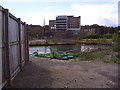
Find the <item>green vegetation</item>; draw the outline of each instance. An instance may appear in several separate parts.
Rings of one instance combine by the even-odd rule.
[[[113,48],[115,52],[117,52],[116,58],[117,57],[120,61],[120,42],[119,42],[115,45],[113,45]]]
[[[112,34],[106,34],[102,35],[103,38],[110,39],[112,38]]]
[[[107,62],[112,63],[120,63],[120,34],[116,33],[112,34],[108,34],[100,35],[90,34],[85,37],[86,38],[91,40],[87,40],[88,43],[97,43],[98,45],[101,44],[106,44],[104,43],[108,44],[113,42],[111,41],[116,42],[115,43],[112,47],[112,49],[98,50],[94,52],[96,53],[90,52],[92,53],[86,52],[84,54],[84,52],[79,55],[78,60],[100,60],[106,63],[109,63]],[[112,41],[109,40],[106,39],[112,39]],[[114,55],[112,54],[117,53]],[[93,40],[94,39],[96,40]]]
[[[107,59],[102,61],[105,63],[120,63],[120,60],[117,60]]]
[[[28,31],[29,36],[29,40],[34,40],[39,39],[39,41],[35,42],[31,42],[31,45],[47,44],[51,44],[66,43],[71,43],[83,41],[81,40],[84,39],[83,42],[87,43],[91,44],[89,43],[94,43],[99,45],[102,44],[108,44],[112,43],[112,41],[116,43],[113,47],[113,49],[107,49],[103,50],[105,49],[100,49],[96,50],[93,52],[80,52],[80,54],[76,57],[75,55],[76,60],[86,60],[84,61],[90,60],[88,61],[93,60],[98,60],[108,63],[106,62],[118,63],[120,58],[120,35],[116,33],[114,33],[116,29],[116,28],[107,27],[103,27],[96,25],[92,25],[94,26],[90,26],[97,29],[99,26],[99,32],[94,32],[97,34],[91,34],[84,36],[82,32],[76,32],[78,33],[74,32],[67,31],[61,32],[57,32],[53,30],[46,30],[46,31],[41,28],[43,27],[35,28],[30,28],[29,33]],[[50,53],[52,54],[46,54],[42,55],[44,54],[37,55],[41,57],[56,58],[56,56],[63,55],[67,55],[68,53],[66,54],[65,52],[61,54],[58,54],[54,52]],[[118,53],[116,54],[114,56],[114,53]]]
[[[90,34],[86,36],[85,35],[84,39],[95,39],[99,38],[99,35],[95,34]]]
[[[85,39],[97,39],[101,38],[105,39],[103,38],[108,39],[112,39],[112,34],[107,33],[107,34],[100,35],[94,34],[89,34],[83,37]]]
[[[90,53],[92,52],[81,52],[78,57],[77,59],[83,61],[90,61],[95,59],[93,54]]]
[[[37,41],[35,42],[30,42],[30,45],[36,45],[45,44],[42,42]]]
[[[115,42],[120,42],[120,35],[118,33],[114,33],[112,36],[112,41]]]
[[[114,33],[112,37],[112,41],[116,43],[113,45],[113,47],[114,51],[118,53],[116,56],[120,61],[120,34],[118,33]]]
[[[119,54],[117,55],[115,56],[120,59],[120,54]]]
[[[120,60],[117,58],[120,57],[119,55],[113,54],[115,53],[112,48],[110,49],[99,49],[93,52],[81,52],[77,58],[76,57],[76,61],[92,61],[90,60],[94,61],[92,60],[97,61],[101,61],[105,63],[120,63]]]
[[[62,57],[67,57],[67,59],[73,58],[78,56],[78,53],[72,53],[64,52],[60,53],[53,52],[49,53],[40,54],[37,56],[43,57],[47,57],[56,59],[61,58],[62,60]]]
[[[100,49],[97,49],[93,51],[88,51],[77,53],[63,52],[59,53],[55,52],[48,53],[38,54],[35,52],[34,52],[29,56],[35,56],[48,58],[55,59],[60,59],[67,60],[73,58],[75,62],[76,61],[100,61],[106,63],[120,63],[120,59],[119,61],[120,55],[115,52],[113,48],[104,49],[98,48]]]
[[[98,44],[107,42],[106,38],[100,38],[96,39],[96,41]]]

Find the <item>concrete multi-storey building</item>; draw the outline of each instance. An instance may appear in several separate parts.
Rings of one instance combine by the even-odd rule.
[[[81,26],[80,20],[81,22],[81,18],[79,15],[78,17],[63,15],[59,15],[61,16],[56,16],[56,20],[51,20],[49,21],[49,25],[50,29],[54,29],[53,28],[57,31],[75,31],[78,30],[76,31],[80,30]]]
[[[80,19],[80,15],[79,17],[67,16],[67,30],[80,30],[81,26]]]
[[[67,16],[57,16],[56,19],[56,24],[55,22],[56,26],[56,30],[67,30]]]

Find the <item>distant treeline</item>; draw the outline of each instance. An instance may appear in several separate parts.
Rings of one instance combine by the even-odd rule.
[[[101,26],[94,24],[96,25],[89,25],[81,26],[81,30],[82,29],[87,27],[96,29],[97,31],[98,32],[86,35],[82,35],[83,32],[79,31],[78,32],[66,31],[60,31],[62,32],[58,31],[58,32],[54,30],[50,30],[48,25],[41,27],[43,26],[37,25],[29,25],[28,32],[29,36],[29,40],[36,39],[43,39],[47,38],[52,39],[64,38],[62,39],[67,38],[73,38],[77,39],[88,38],[94,39],[99,38],[104,38],[108,39],[112,38],[112,33],[113,35],[116,31],[117,33],[118,27],[111,27]]]

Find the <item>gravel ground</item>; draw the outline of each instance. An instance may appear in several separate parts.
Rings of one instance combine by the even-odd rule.
[[[18,74],[14,79],[12,82],[12,84],[11,88],[118,88],[118,64],[109,63],[95,62],[89,62],[83,61],[75,62],[60,60],[50,60],[45,58],[37,57],[30,56],[30,62],[29,62],[23,67],[23,71]]]

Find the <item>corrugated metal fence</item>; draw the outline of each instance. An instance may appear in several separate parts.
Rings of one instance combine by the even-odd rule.
[[[28,36],[27,32],[28,28],[27,30],[28,25],[26,25],[26,23],[21,21],[20,18],[16,18],[15,16],[10,13],[8,9],[5,9],[0,6],[0,88],[1,88],[6,84],[8,84],[9,85],[11,81],[16,75],[19,71],[21,71],[23,66],[25,63],[25,62],[29,60],[28,41]]]

